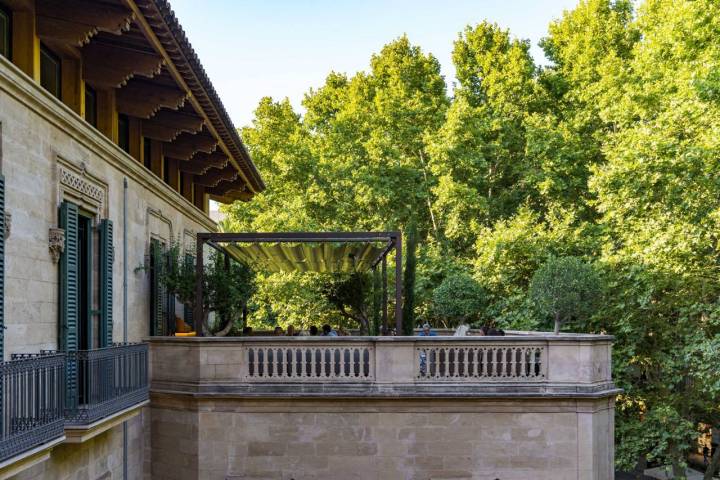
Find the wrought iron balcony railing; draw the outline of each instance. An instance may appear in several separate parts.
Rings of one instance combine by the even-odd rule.
[[[0,462],[63,436],[65,419],[64,415],[66,378],[65,371],[65,354],[15,354],[10,361],[0,363],[0,384],[2,401],[2,414],[0,418]]]
[[[148,345],[127,343],[99,349],[68,352],[68,382],[66,412],[66,421],[68,425],[84,425],[91,424],[103,418],[148,400]]]

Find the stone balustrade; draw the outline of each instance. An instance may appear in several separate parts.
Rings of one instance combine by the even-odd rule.
[[[151,339],[153,391],[178,391],[195,394],[256,395],[346,395],[350,392],[360,396],[396,396],[426,394],[436,396],[491,395],[518,396],[605,396],[615,390],[611,377],[611,337],[599,335],[562,334],[558,335],[518,333],[505,336],[431,337],[263,337],[197,338],[156,337]]]

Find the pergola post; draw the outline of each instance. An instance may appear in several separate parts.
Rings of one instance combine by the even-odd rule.
[[[203,296],[203,286],[204,264],[203,250],[205,239],[204,235],[199,233],[196,239],[196,273],[195,296],[195,303],[193,313],[193,317],[199,325],[199,328],[196,327],[196,335],[200,336],[204,336],[204,319]]]
[[[396,331],[396,335],[399,335],[402,331],[402,286],[402,235],[399,231],[395,240],[395,311]]]
[[[382,335],[387,335],[389,326],[388,323],[388,302],[387,279],[387,257],[383,255],[381,264],[382,286],[382,297],[383,309],[382,318],[383,324],[382,331]]]

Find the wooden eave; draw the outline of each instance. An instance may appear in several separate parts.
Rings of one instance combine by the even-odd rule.
[[[83,81],[103,93],[102,100],[108,119],[117,112],[131,117],[136,139],[138,134],[161,143],[160,154],[178,160],[182,171],[194,174],[193,182],[200,186],[214,188],[223,182],[233,182],[233,192],[240,190],[251,196],[265,189],[263,182],[206,73],[166,0],[2,0],[14,9],[35,13],[38,36],[49,48],[63,57],[69,57],[69,76]],[[105,135],[113,137],[113,119],[103,125]],[[75,104],[75,111],[82,115],[84,108],[82,96]],[[71,100],[81,90],[77,88],[66,93]],[[217,198],[229,199],[227,193]]]
[[[145,36],[163,57],[168,71],[180,87],[186,89],[191,93],[188,100],[193,107],[206,121],[206,127],[211,135],[220,140],[218,146],[227,156],[230,162],[244,182],[251,193],[258,193],[266,188],[263,182],[217,94],[167,1],[163,0],[124,0],[136,16],[136,23]]]

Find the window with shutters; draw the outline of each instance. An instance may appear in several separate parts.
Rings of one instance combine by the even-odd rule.
[[[169,259],[166,249],[166,245],[157,239],[152,239],[150,250],[150,268],[149,268],[151,288],[150,323],[150,335],[157,336],[162,336],[173,335],[175,331],[175,314],[176,300],[174,296],[169,294],[161,281],[162,272],[168,265]]]
[[[112,306],[113,286],[112,277],[113,255],[113,238],[112,221],[105,219],[96,224],[93,215],[85,212],[74,203],[65,201],[60,208],[60,227],[65,230],[65,249],[61,256],[60,271],[60,321],[59,344],[62,351],[89,350],[112,345]]]

